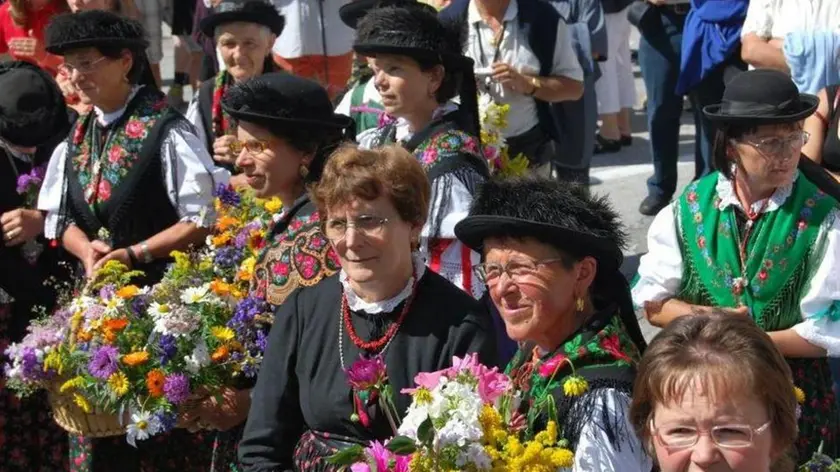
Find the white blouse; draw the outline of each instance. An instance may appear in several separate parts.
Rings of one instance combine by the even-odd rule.
[[[177,123],[168,129],[161,146],[161,158],[164,170],[164,180],[169,198],[178,213],[181,222],[191,222],[200,227],[209,227],[215,220],[213,197],[215,187],[220,184],[227,184],[230,176],[227,170],[216,167],[207,151],[203,142],[198,139],[193,128],[185,123]],[[47,238],[54,239],[58,237],[58,231],[62,198],[65,191],[64,184],[67,140],[56,147],[51,156],[39,196],[38,209],[47,212],[44,234]],[[120,118],[125,111],[125,107],[112,113],[105,113],[94,107],[94,112],[99,123],[105,126]],[[138,86],[129,97],[126,106],[140,88]]]
[[[191,101],[185,114],[185,118],[192,124],[195,129],[195,134],[202,146],[202,147],[206,148],[208,130],[206,130],[201,116],[199,100],[200,91],[196,91]],[[212,159],[212,149],[207,149],[208,152]]]
[[[602,403],[595,405],[588,417],[592,419],[583,426],[575,451],[573,468],[560,470],[579,472],[649,472],[653,464],[651,458],[646,454],[630,420],[630,396],[614,389],[609,389]],[[598,426],[602,417],[614,417],[621,418],[618,434],[620,438],[617,443],[613,444],[604,428]]]
[[[801,337],[811,343],[825,349],[830,357],[840,356],[840,319],[833,320],[829,314],[840,312],[840,258],[840,211],[836,208],[831,211],[822,224],[818,238],[826,237],[826,247],[823,260],[809,282],[805,293],[800,303],[802,321],[791,328]],[[681,285],[683,273],[683,256],[680,249],[678,223],[674,213],[676,203],[672,203],[661,211],[655,218],[648,231],[648,253],[641,258],[637,282],[631,291],[634,303],[639,310],[647,301],[661,301],[675,296]],[[754,202],[752,211],[775,212],[790,197],[793,183],[776,190],[763,210],[764,201]],[[721,209],[731,205],[742,208],[730,181],[721,175],[716,188],[721,201]],[[795,179],[799,177],[798,171]]]

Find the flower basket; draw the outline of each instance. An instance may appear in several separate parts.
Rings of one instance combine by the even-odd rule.
[[[125,434],[125,422],[120,422],[119,415],[102,412],[95,408],[89,413],[85,413],[74,401],[71,395],[60,394],[56,388],[51,388],[49,392],[49,400],[55,422],[68,433],[98,438],[103,437],[121,436]]]

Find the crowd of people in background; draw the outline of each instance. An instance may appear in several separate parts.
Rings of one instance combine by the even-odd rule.
[[[254,269],[249,294],[275,313],[260,374],[183,409],[177,428],[133,446],[123,436],[95,437],[66,433],[52,421],[46,393],[19,400],[0,383],[0,471],[255,471],[339,471],[327,458],[351,445],[388,438],[392,428],[384,414],[358,421],[359,400],[342,378],[352,360],[377,355],[386,361],[394,392],[413,387],[416,374],[446,369],[453,358],[475,353],[482,363],[525,378],[522,413],[551,397],[551,417],[575,452],[570,471],[792,471],[818,451],[840,457],[840,116],[840,0],[193,0],[6,0],[0,9],[0,352],[23,337],[31,321],[56,307],[56,281],[88,280],[112,260],[143,272],[141,286],[159,283],[177,252],[204,245],[215,226],[218,189],[249,189],[256,197],[281,201]],[[652,218],[644,256],[632,283],[621,272],[627,238],[621,217],[589,187],[593,156],[619,152],[634,142],[633,111],[639,104],[633,66],[641,70],[653,173],[637,211]],[[521,156],[526,166],[514,177],[488,158],[484,113],[489,103],[507,110],[501,133],[511,158]],[[693,181],[678,189],[679,134],[687,99],[695,131]],[[581,375],[589,385],[587,391],[571,400],[554,380]],[[652,341],[643,336],[640,319],[663,329]],[[162,76],[163,55],[174,56],[174,77]],[[412,397],[398,394],[393,407],[404,416]],[[164,23],[171,32],[173,51],[164,51]],[[630,51],[634,28],[640,35],[637,51]]]

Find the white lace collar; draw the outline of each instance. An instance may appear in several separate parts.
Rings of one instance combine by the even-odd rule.
[[[340,272],[340,281],[347,299],[348,307],[351,311],[363,311],[369,314],[389,313],[393,312],[396,307],[411,295],[415,280],[419,280],[424,274],[426,270],[426,266],[421,256],[415,252],[412,256],[414,275],[410,277],[404,289],[392,298],[376,302],[368,302],[359,297],[354,291],[350,285],[347,274],[342,269]]]
[[[103,126],[107,126],[119,119],[124,113],[129,103],[142,87],[143,86],[134,86],[129,94],[123,107],[113,112],[105,113],[100,108],[96,107],[93,108],[95,115],[96,113],[97,121]]]
[[[751,206],[751,211],[755,213],[760,211],[764,213],[768,213],[776,210],[781,207],[790,196],[792,192],[794,184],[800,175],[797,169],[793,178],[789,184],[776,189],[767,202],[765,207],[764,202],[769,199],[765,199],[755,202]],[[719,199],[720,197],[719,209],[722,210],[731,205],[742,210],[744,210],[736,194],[733,183],[722,174],[720,174],[717,182],[716,189]]]
[[[415,134],[410,131],[409,122],[403,118],[398,118],[395,124],[396,127],[395,132],[395,139],[397,142],[401,142],[409,140]],[[450,101],[440,106],[433,112],[432,119],[433,120],[437,119],[446,114],[454,111],[458,109],[458,104]]]

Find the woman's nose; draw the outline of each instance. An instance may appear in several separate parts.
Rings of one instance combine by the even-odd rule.
[[[243,168],[251,164],[252,162],[250,155],[247,150],[243,148],[238,155],[235,161],[235,165],[238,167]]]
[[[721,457],[719,448],[708,434],[702,434],[698,439],[698,441],[692,449],[691,461],[696,464],[705,468],[710,466],[720,461]]]
[[[383,71],[378,71],[374,76],[374,84],[378,91],[379,90],[387,89],[387,80]]]
[[[362,237],[354,226],[348,226],[345,231],[345,243],[348,248],[356,248],[361,245]]]

